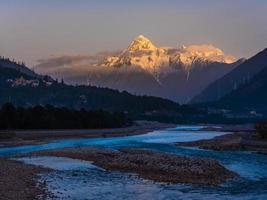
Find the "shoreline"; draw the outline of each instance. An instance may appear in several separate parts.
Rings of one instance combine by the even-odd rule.
[[[0,148],[2,147],[17,146],[24,145],[39,144],[46,143],[52,140],[63,139],[91,138],[97,138],[118,137],[138,135],[143,134],[157,130],[168,128],[172,128],[178,126],[175,124],[171,124],[155,122],[143,121],[138,121],[132,126],[121,128],[99,129],[77,129],[55,130],[15,130],[10,133],[14,135],[14,137],[7,139],[0,139]]]
[[[52,197],[53,195],[49,193],[46,187],[46,184],[39,182],[37,177],[39,173],[48,172],[52,170],[36,166],[25,164],[21,162],[13,160],[9,160],[5,158],[0,158],[0,164],[1,168],[0,173],[0,199],[16,200],[20,199],[21,200],[27,200],[44,199],[47,197]]]
[[[233,131],[226,134],[225,135],[217,136],[211,139],[193,141],[191,142],[179,142],[175,144],[178,146],[183,146],[194,147],[196,146],[202,149],[206,149],[218,151],[237,150],[246,151],[250,151],[262,154],[266,154],[267,156],[267,140],[265,140],[259,137],[255,132],[255,131],[248,130],[246,131],[242,130],[238,131],[234,130]]]
[[[139,121],[135,125],[130,127],[110,129],[78,130],[33,130],[14,131],[16,136],[10,139],[0,140],[0,147],[14,146],[44,143],[57,139],[86,138],[99,138],[114,137],[138,135],[157,130],[168,128],[176,127],[177,125],[173,124],[169,124],[154,122]],[[47,190],[45,183],[44,184],[39,182],[37,177],[39,173],[52,171],[48,169],[24,163],[20,161],[9,160],[9,156],[0,157],[0,163],[1,167],[0,176],[0,196],[10,200],[15,200],[19,199],[24,200],[33,199],[43,199],[48,196],[51,196]],[[17,154],[15,157],[21,156],[23,154]]]
[[[38,151],[22,155],[27,157],[36,156],[48,156],[63,157],[87,161],[91,161],[95,165],[109,171],[117,171],[129,173],[136,173],[139,177],[157,182],[170,183],[184,183],[206,185],[217,185],[235,177],[239,175],[227,169],[214,159],[195,156],[178,155],[170,153],[134,148],[124,148],[116,150],[106,148],[86,147],[74,147],[72,148],[66,148]]]

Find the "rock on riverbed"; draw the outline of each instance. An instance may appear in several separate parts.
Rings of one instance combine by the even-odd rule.
[[[104,149],[89,147],[83,147],[81,148],[69,148],[53,150],[41,151],[30,154],[31,155],[41,155],[58,156],[91,161],[96,165],[108,170],[117,170],[127,172],[136,173],[141,177],[159,182],[182,183],[204,184],[213,185],[221,183],[229,178],[233,178],[236,174],[228,170],[221,165],[214,159],[205,158],[190,156],[185,156],[151,151],[140,149],[122,149],[118,150]]]

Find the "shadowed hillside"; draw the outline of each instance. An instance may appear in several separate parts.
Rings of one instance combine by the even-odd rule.
[[[263,69],[267,64],[267,49],[266,49],[249,59],[221,78],[212,83],[202,92],[190,101],[192,102],[190,103],[198,103],[218,100],[227,94],[236,89],[241,85],[249,82],[253,77],[255,75]]]

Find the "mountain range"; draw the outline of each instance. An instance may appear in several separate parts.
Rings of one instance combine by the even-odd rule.
[[[94,71],[91,75],[95,75],[101,80],[105,76],[105,83],[114,81],[115,77],[120,84],[123,80],[128,85],[132,85],[132,89],[141,90],[148,95],[147,89],[153,94],[160,91],[152,88],[159,86],[168,90],[165,94],[168,94],[170,88],[165,87],[167,80],[172,82],[171,92],[175,94],[177,90],[183,91],[187,89],[186,85],[181,84],[184,80],[192,91],[194,80],[200,84],[206,80],[216,79],[204,84],[209,85],[189,102],[196,105],[192,105],[182,106],[170,100],[146,95],[144,96],[134,95],[128,92],[110,89],[103,85],[101,87],[81,85],[76,86],[65,84],[63,80],[60,82],[46,75],[40,75],[29,69],[22,63],[18,63],[5,58],[0,58],[0,104],[7,102],[11,102],[19,106],[43,105],[50,104],[59,107],[67,107],[77,109],[83,108],[88,110],[95,109],[102,109],[110,111],[119,111],[130,113],[130,115],[143,119],[163,119],[168,121],[181,122],[208,122],[205,120],[216,122],[224,120],[226,122],[231,121],[241,116],[235,113],[242,113],[242,118],[259,117],[267,115],[267,108],[265,104],[267,97],[266,93],[267,87],[267,49],[246,60],[240,60],[229,65],[226,60],[220,62],[214,60],[219,57],[212,57],[214,53],[206,54],[206,57],[199,58],[187,63],[179,61],[179,65],[169,65],[170,63],[161,66],[153,65],[147,67],[143,62],[131,64],[133,59],[139,62],[133,55],[138,56],[145,60],[143,56],[151,55],[154,51],[158,51],[154,45],[142,36],[141,41],[142,45],[132,42],[126,50],[117,57],[114,55],[110,57],[106,52],[98,56],[99,63],[94,64],[90,63],[94,68],[101,69],[99,74]],[[60,59],[56,62],[50,61],[49,65],[70,62],[76,65],[72,58],[65,57]],[[187,73],[186,79],[181,79],[183,73]],[[215,75],[226,73],[217,79]],[[80,61],[82,57],[76,57],[76,61]],[[186,51],[184,46],[180,53]],[[142,51],[149,51],[147,55]],[[141,51],[141,55],[135,53]],[[94,58],[86,58],[88,61]],[[165,56],[170,56],[173,54],[167,54]],[[183,97],[184,93],[179,94]],[[129,59],[125,58],[129,55]],[[166,78],[161,74],[165,74]]]
[[[35,67],[35,70],[43,74],[48,74],[54,77],[59,78],[63,77],[66,82],[72,84],[84,84],[102,87],[117,89],[121,91],[125,90],[131,93],[141,95],[151,95],[169,99],[181,103],[186,103],[204,89],[212,82],[220,78],[238,66],[244,60],[236,60],[233,56],[225,54],[223,51],[209,44],[183,46],[175,48],[171,47],[158,47],[152,43],[149,39],[142,35],[140,35],[133,40],[125,50],[109,53],[107,52],[98,54],[94,56],[66,56],[40,61],[39,65]]]

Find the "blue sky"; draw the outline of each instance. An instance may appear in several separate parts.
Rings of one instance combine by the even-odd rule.
[[[75,54],[92,54],[101,51],[125,48],[132,39],[139,34],[143,34],[148,37],[158,46],[174,46],[190,44],[210,43],[237,57],[248,57],[267,47],[267,1],[263,0],[142,0],[127,1],[123,0],[8,0],[1,0],[0,13],[0,55],[3,55],[25,61],[29,65],[34,65],[36,60],[54,55]]]

